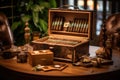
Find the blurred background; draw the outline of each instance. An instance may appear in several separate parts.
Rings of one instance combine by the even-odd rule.
[[[46,9],[52,8],[55,7],[53,8],[57,7],[58,8],[64,5],[71,5],[79,7],[79,9],[84,10],[92,10],[96,12],[96,24],[94,40],[92,44],[93,45],[99,45],[96,42],[98,41],[98,37],[100,33],[101,27],[102,24],[105,19],[110,15],[114,13],[116,13],[120,12],[120,0],[53,0],[56,2],[53,4],[53,2],[50,3],[51,4],[55,6],[47,7]],[[15,18],[20,18],[23,13],[24,12],[26,11],[22,10],[21,12],[19,8],[21,7],[21,8],[28,4],[29,4],[30,1],[32,2],[36,1],[35,0],[0,0],[0,12],[1,12],[5,13],[8,18],[10,25],[11,27],[16,20],[18,20]],[[49,2],[52,0],[36,0],[37,3],[38,2],[45,1],[49,3]],[[70,9],[75,9],[72,7],[67,7]],[[54,5],[56,4],[56,6]],[[47,17],[47,14],[46,15]]]

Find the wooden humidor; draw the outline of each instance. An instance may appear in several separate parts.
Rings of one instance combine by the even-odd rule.
[[[52,52],[49,50],[37,50],[35,51],[29,52],[28,55],[29,60],[28,60],[30,65],[35,66],[39,64],[42,65],[53,65],[53,52]]]
[[[48,16],[48,32],[49,36],[41,38],[37,40],[32,41],[32,44],[35,50],[44,49],[50,49],[54,54],[54,59],[57,60],[64,61],[68,61],[73,63],[79,60],[82,55],[86,55],[89,54],[89,42],[91,38],[92,40],[93,29],[95,26],[95,22],[94,24],[95,19],[94,15],[95,15],[94,11],[80,10],[62,9],[49,9]]]

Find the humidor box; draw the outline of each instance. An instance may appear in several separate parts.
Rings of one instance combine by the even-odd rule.
[[[78,61],[82,55],[88,55],[89,53],[89,41],[92,39],[93,29],[95,26],[95,15],[94,11],[81,10],[61,9],[49,9],[48,16],[48,34],[50,35],[36,40],[32,41],[32,46],[33,46],[35,50],[43,49],[47,49],[51,50],[54,54],[54,58],[55,60],[64,61],[72,62],[73,63]]]
[[[52,52],[49,50],[34,50],[36,51],[28,52],[28,60],[30,65],[35,66],[39,64],[42,65],[53,65],[53,52]]]

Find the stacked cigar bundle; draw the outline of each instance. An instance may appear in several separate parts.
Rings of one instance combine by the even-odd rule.
[[[64,22],[64,17],[60,16],[54,16],[52,22],[51,30],[58,30],[58,31],[62,30]]]
[[[75,17],[74,21],[70,21],[70,23],[67,29],[68,32],[75,32],[84,33],[88,33],[88,19],[76,18]]]

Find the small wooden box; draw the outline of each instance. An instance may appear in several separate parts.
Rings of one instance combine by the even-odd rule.
[[[51,49],[54,54],[54,59],[57,60],[73,62],[73,63],[79,60],[82,55],[86,55],[89,54],[89,44],[90,38],[91,40],[93,36],[92,36],[95,31],[93,31],[95,27],[95,15],[94,11],[83,10],[79,10],[63,9],[49,9],[48,16],[48,32],[49,36],[32,41],[32,44],[35,50],[42,49]]]
[[[52,52],[49,50],[36,50],[38,51],[29,52],[28,59],[29,57],[29,63],[33,66],[35,66],[39,64],[42,65],[52,65],[53,63],[53,52]]]

